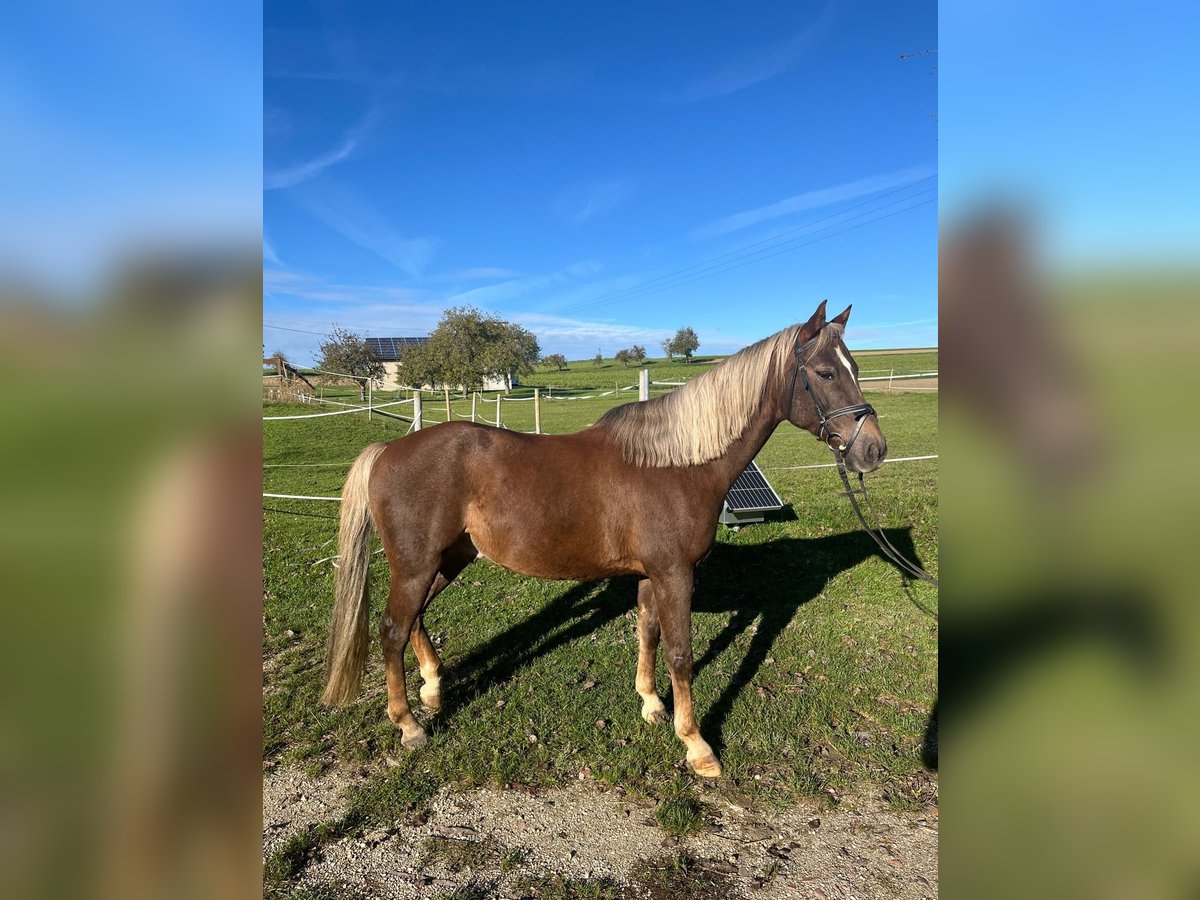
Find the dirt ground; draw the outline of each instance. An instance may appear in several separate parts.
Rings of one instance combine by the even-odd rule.
[[[635,879],[651,860],[675,860],[683,850],[711,885],[706,896],[773,898],[932,898],[938,895],[938,823],[936,807],[900,814],[874,799],[844,799],[835,810],[817,803],[782,813],[715,800],[706,809],[704,831],[677,841],[666,837],[654,821],[655,803],[626,795],[620,788],[603,790],[590,782],[536,793],[485,789],[441,792],[418,820],[345,838],[320,848],[301,874],[300,885],[342,884],[369,898],[430,898],[470,885],[486,885],[492,897],[521,897],[523,877],[552,875],[621,884],[621,896],[687,896],[679,893],[655,894]],[[270,772],[264,779],[264,858],[305,827],[335,818],[343,811],[342,796],[349,783],[368,775],[327,773],[314,781],[295,769]]]

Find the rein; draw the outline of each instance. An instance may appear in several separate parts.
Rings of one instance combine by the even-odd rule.
[[[818,415],[818,435],[834,454],[838,473],[846,489],[842,495],[848,498],[862,527],[878,546],[882,554],[893,562],[905,575],[923,580],[937,587],[939,581],[915,563],[904,557],[891,543],[880,525],[872,526],[864,515],[858,499],[860,495],[876,523],[881,520],[867,492],[862,472],[858,473],[858,489],[851,485],[845,463],[845,456],[859,434],[868,416],[878,416],[873,407],[866,402],[840,408],[826,412],[811,386],[806,371],[807,360],[802,358],[804,350],[818,338],[814,338],[795,348],[796,366],[792,381],[790,402],[794,401],[797,376],[801,379]],[[856,425],[849,440],[842,444],[841,435],[829,428],[830,420],[843,415],[855,415]],[[829,442],[833,437],[839,438],[837,446]]]

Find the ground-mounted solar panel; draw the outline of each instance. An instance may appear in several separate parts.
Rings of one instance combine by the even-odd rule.
[[[763,513],[780,509],[785,505],[755,463],[751,461],[749,465],[739,476],[727,494],[719,520],[723,524],[730,525],[764,521]]]

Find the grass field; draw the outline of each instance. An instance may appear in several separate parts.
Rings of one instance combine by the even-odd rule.
[[[725,357],[697,356],[690,364],[679,360],[649,359],[635,366],[626,367],[614,360],[606,359],[602,366],[596,366],[592,360],[572,361],[564,371],[538,366],[535,372],[520,376],[521,385],[512,392],[513,397],[531,396],[533,387],[541,388],[543,394],[570,396],[577,393],[610,392],[618,388],[636,387],[639,368],[648,368],[651,381],[670,382],[684,382],[704,372]],[[887,376],[891,371],[898,375],[938,371],[938,352],[934,351],[873,352],[858,359],[861,377]],[[352,386],[322,387],[322,396],[330,398],[358,398],[358,390]],[[410,395],[409,391],[380,391],[375,394],[384,401]],[[652,394],[658,394],[671,388],[652,386]],[[636,397],[636,389],[626,395]]]
[[[362,699],[348,709],[328,710],[317,706],[332,590],[336,503],[264,499],[264,759],[268,768],[281,763],[302,764],[313,776],[331,765],[366,763],[375,774],[352,795],[350,822],[385,824],[416,810],[443,785],[553,785],[589,777],[659,799],[720,793],[784,806],[806,796],[870,792],[903,809],[928,802],[936,789],[921,760],[927,725],[936,697],[937,649],[936,590],[904,581],[860,530],[831,469],[776,469],[831,460],[814,438],[784,424],[757,458],[788,507],[765,522],[735,531],[719,526],[715,550],[698,571],[693,620],[696,710],[703,732],[723,759],[725,778],[702,784],[681,773],[683,748],[670,727],[643,723],[633,685],[637,649],[633,578],[579,585],[516,576],[487,561],[473,564],[432,604],[425,619],[446,664],[443,712],[423,719],[431,738],[425,749],[405,753],[385,713],[386,696],[378,640],[374,640]],[[264,492],[337,496],[350,462],[367,442],[403,435],[404,422],[356,414],[311,420],[264,423]],[[894,543],[937,572],[937,460],[887,465],[868,479]],[[938,450],[937,396],[903,393],[873,397],[893,457],[932,454]],[[615,402],[606,399],[543,402],[543,429],[558,434],[586,427]],[[372,622],[377,622],[387,590],[387,567],[378,556],[371,576]],[[532,431],[532,403],[512,403],[503,409],[506,426]],[[271,405],[267,414],[311,413],[319,407]],[[669,681],[660,663],[659,691],[669,705]],[[455,401],[456,414],[469,414],[470,403]],[[418,683],[410,651],[410,687]]]

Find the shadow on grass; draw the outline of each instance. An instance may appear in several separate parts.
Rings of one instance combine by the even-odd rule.
[[[757,625],[738,667],[700,722],[700,727],[719,756],[725,746],[723,735],[725,721],[742,693],[752,682],[785,628],[800,607],[818,596],[832,578],[874,556],[894,566],[880,554],[877,546],[866,533],[858,531],[811,539],[783,539],[764,544],[749,546],[719,544],[698,572],[698,581],[693,603],[694,612],[733,612],[732,619],[695,660],[694,674],[700,673],[753,625]],[[906,558],[918,559],[909,528],[885,529],[887,537]]]
[[[749,686],[786,626],[801,606],[818,596],[832,578],[872,557],[882,558],[875,543],[864,532],[853,532],[809,539],[786,538],[759,545],[717,544],[698,572],[692,610],[698,613],[734,613],[730,623],[706,646],[699,649],[693,672],[698,674],[757,621],[749,646],[735,673],[702,720],[700,727],[718,752],[723,748],[722,732],[725,721],[744,689]],[[538,658],[598,630],[635,606],[636,578],[623,577],[596,584],[576,584],[531,617],[515,624],[453,664],[454,675],[441,715],[449,718],[480,694],[508,680]],[[907,557],[919,561],[908,528],[886,529],[887,538]],[[629,689],[633,693],[632,668]]]

